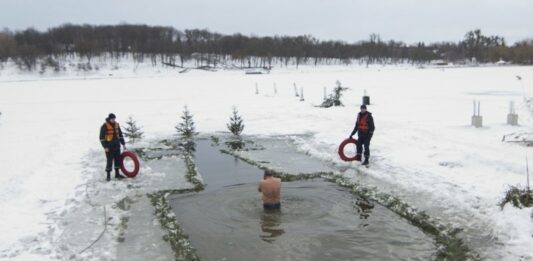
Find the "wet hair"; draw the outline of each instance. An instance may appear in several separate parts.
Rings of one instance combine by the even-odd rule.
[[[273,174],[272,170],[269,169],[265,169],[264,174],[264,176],[273,176]]]
[[[109,120],[114,119],[116,119],[116,115],[112,113],[111,112],[108,116],[108,118]]]

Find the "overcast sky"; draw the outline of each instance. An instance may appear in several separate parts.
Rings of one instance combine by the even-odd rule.
[[[294,35],[309,34],[324,40],[343,40],[351,42],[368,38],[369,34],[376,33],[384,39],[400,40],[408,43],[461,40],[466,32],[479,27],[486,34],[503,35],[509,44],[527,38],[533,38],[533,0],[264,0],[260,1],[254,0],[116,0],[0,0],[0,27],[6,27],[10,29],[23,29],[31,26],[42,30],[65,23],[115,24],[120,23],[143,23],[153,25],[169,25],[178,29],[205,28],[222,33],[239,33],[259,35]]]

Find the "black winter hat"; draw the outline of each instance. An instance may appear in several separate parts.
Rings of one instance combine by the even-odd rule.
[[[365,106],[364,104],[360,106],[360,109],[367,109],[366,104]]]
[[[116,115],[112,113],[111,112],[108,116],[108,119],[116,119]]]

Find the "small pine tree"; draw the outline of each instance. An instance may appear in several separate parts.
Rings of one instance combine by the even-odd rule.
[[[230,121],[227,125],[228,130],[233,134],[236,136],[240,136],[244,128],[243,119],[239,114],[237,109],[235,106],[233,109],[233,114],[231,118],[230,116]]]
[[[141,140],[144,134],[144,132],[142,131],[140,126],[138,126],[136,121],[130,116],[126,122],[127,125],[125,129],[124,135],[125,135],[129,142],[134,143],[139,140]]]
[[[333,93],[329,95],[329,97],[324,100],[320,107],[328,108],[334,106],[343,106],[342,101],[341,103],[342,92],[348,89],[348,88],[342,86],[340,81],[336,81],[337,86],[333,89]]]
[[[193,120],[193,116],[185,105],[184,110],[182,116],[181,115],[182,122],[179,123],[175,128],[179,136],[184,140],[191,140],[198,134],[195,130],[195,125]]]

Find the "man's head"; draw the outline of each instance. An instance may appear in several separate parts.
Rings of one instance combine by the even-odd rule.
[[[273,176],[273,172],[271,170],[267,169],[265,169],[264,173],[264,177],[265,179]]]
[[[115,114],[111,113],[109,114],[107,119],[109,120],[107,121],[114,122],[115,122],[116,116]]]
[[[360,109],[362,113],[366,112],[367,110],[366,104],[365,106],[364,104],[360,106]]]

